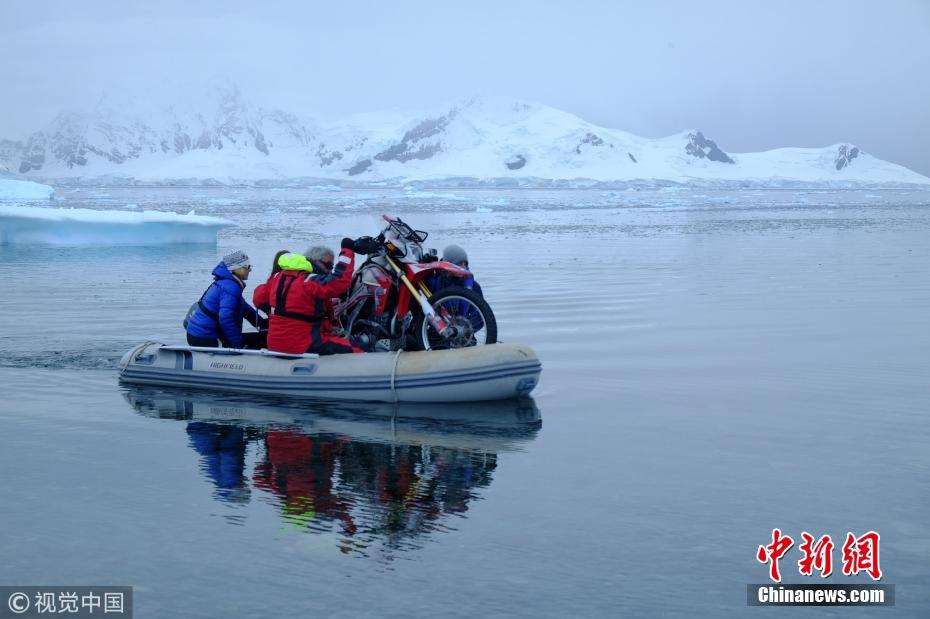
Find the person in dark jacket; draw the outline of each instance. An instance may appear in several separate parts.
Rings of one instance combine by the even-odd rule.
[[[481,287],[474,278],[470,271],[469,266],[468,256],[465,250],[459,246],[453,244],[444,248],[441,260],[452,263],[469,271],[469,275],[464,278],[455,276],[443,271],[438,271],[426,279],[427,286],[434,295],[449,287],[462,287],[473,291],[483,298],[483,293]],[[457,311],[464,313],[476,331],[484,327],[484,322],[480,314],[470,306],[461,305]]]
[[[463,278],[455,277],[442,272],[438,272],[427,279],[427,285],[433,294],[440,292],[443,289],[452,286],[457,286],[471,289],[483,298],[481,286],[476,282],[473,275]],[[442,260],[464,268],[469,269],[468,255],[464,249],[457,245],[452,244],[446,247],[443,251]]]
[[[270,317],[271,309],[270,303],[267,302],[268,294],[265,290],[270,280],[278,273],[282,270],[281,261],[282,256],[291,254],[290,250],[280,250],[274,255],[272,263],[272,268],[268,279],[265,283],[259,284],[253,293],[253,302],[257,299],[264,299],[265,301],[260,303],[256,302],[255,308],[265,314]]]
[[[267,348],[267,338],[270,326],[270,320],[271,308],[269,303],[263,304],[256,304],[255,307],[258,312],[258,328],[261,335],[260,340],[260,348]],[[277,251],[273,258],[269,279],[282,270],[282,268],[279,263],[279,259],[283,256],[292,253],[286,249]],[[267,286],[267,282],[258,286],[253,294],[253,298],[267,298],[267,294],[261,291]]]
[[[227,255],[212,271],[214,281],[203,294],[187,324],[187,340],[189,345],[207,347],[256,348],[260,347],[258,332],[242,333],[242,322],[244,317],[250,324],[257,325],[257,311],[241,296],[252,268],[246,252],[237,250]]]

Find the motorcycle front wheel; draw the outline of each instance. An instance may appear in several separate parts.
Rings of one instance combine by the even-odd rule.
[[[447,339],[437,332],[423,314],[419,312],[412,326],[412,330],[417,349],[424,350],[450,349],[497,343],[497,326],[495,317],[489,305],[482,297],[472,290],[461,287],[448,287],[429,297],[429,303],[446,324],[455,328],[455,334]]]

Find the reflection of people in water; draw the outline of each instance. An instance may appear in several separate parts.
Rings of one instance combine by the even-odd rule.
[[[466,513],[478,490],[489,485],[497,465],[497,452],[508,451],[522,441],[533,440],[540,426],[539,413],[532,401],[469,407],[448,419],[414,414],[420,412],[415,406],[403,410],[409,415],[392,417],[389,431],[380,419],[333,407],[309,415],[304,407],[279,404],[255,407],[236,398],[182,397],[153,388],[131,387],[124,395],[141,415],[186,421],[190,445],[201,456],[201,469],[215,487],[214,498],[231,504],[249,502],[251,485],[275,497],[286,521],[309,531],[339,535],[338,548],[367,556],[376,549],[390,560],[394,550],[410,550],[421,546],[423,538],[433,532],[446,530],[442,523],[449,515]],[[305,433],[304,418],[309,425],[328,429],[328,434]],[[355,439],[346,433],[363,424],[365,439]],[[259,443],[250,451],[248,447],[251,442]]]
[[[194,421],[186,426],[191,445],[202,457],[202,469],[215,485],[217,499],[235,503],[249,502],[250,494],[245,468],[246,449],[249,438],[264,440],[264,459],[256,464],[253,476],[254,486],[281,498],[283,515],[290,522],[315,529],[325,527],[325,522],[338,521],[343,535],[354,538],[361,528],[364,535],[363,545],[375,537],[386,536],[393,546],[402,540],[432,530],[436,521],[446,514],[466,512],[473,488],[489,486],[496,464],[496,454],[426,446],[355,442],[345,438],[322,435],[311,436],[292,429],[271,429],[265,432],[236,425]],[[359,516],[353,516],[353,508],[360,503],[369,505],[358,510]]]
[[[202,456],[202,469],[213,482],[217,490],[218,498],[237,503],[248,502],[250,493],[244,472],[247,440],[244,428],[237,425],[219,424],[195,421],[188,423],[187,428],[191,446]]]
[[[308,524],[319,515],[327,519],[334,518],[341,521],[343,534],[350,536],[356,532],[356,526],[350,513],[351,502],[333,494],[333,476],[338,455],[345,441],[321,436],[309,436],[296,431],[275,429],[265,434],[266,457],[264,461],[256,465],[253,479],[256,487],[282,497],[285,516],[291,521]]]
[[[288,522],[313,531],[329,530],[335,522],[344,539],[338,544],[342,551],[367,553],[366,549],[381,539],[389,549],[419,546],[417,539],[437,529],[445,515],[465,513],[476,489],[489,486],[497,463],[496,453],[486,451],[417,445],[355,441],[343,436],[310,435],[291,428],[262,429],[254,426],[192,421],[187,426],[190,444],[202,457],[201,468],[216,488],[215,497],[229,503],[246,503],[251,499],[246,467],[247,444],[251,439],[264,443],[263,456],[255,465],[252,480],[254,487],[280,497],[282,514]]]

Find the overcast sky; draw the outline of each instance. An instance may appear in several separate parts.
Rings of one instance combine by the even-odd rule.
[[[700,129],[730,152],[756,151],[783,146],[820,146],[849,141],[876,155],[930,176],[930,0],[775,2],[478,1],[390,1],[316,2],[308,0],[258,2],[167,0],[140,3],[80,1],[0,2],[0,83],[4,94],[0,117],[0,136],[21,139],[47,124],[60,109],[90,109],[104,90],[153,85],[167,89],[219,75],[238,81],[246,98],[258,104],[330,119],[357,112],[396,108],[417,111],[478,94],[510,96],[551,105],[598,124],[656,138],[688,128]]]

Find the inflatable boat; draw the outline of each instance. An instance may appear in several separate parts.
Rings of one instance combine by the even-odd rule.
[[[247,350],[164,345],[156,342],[146,342],[127,352],[120,361],[119,376],[121,382],[129,384],[200,388],[236,392],[308,397],[341,400],[393,402],[466,402],[507,399],[527,395],[536,387],[541,371],[541,364],[531,348],[515,344],[497,344],[459,349],[412,352],[405,351],[322,356],[311,354],[293,355],[264,350]]]

